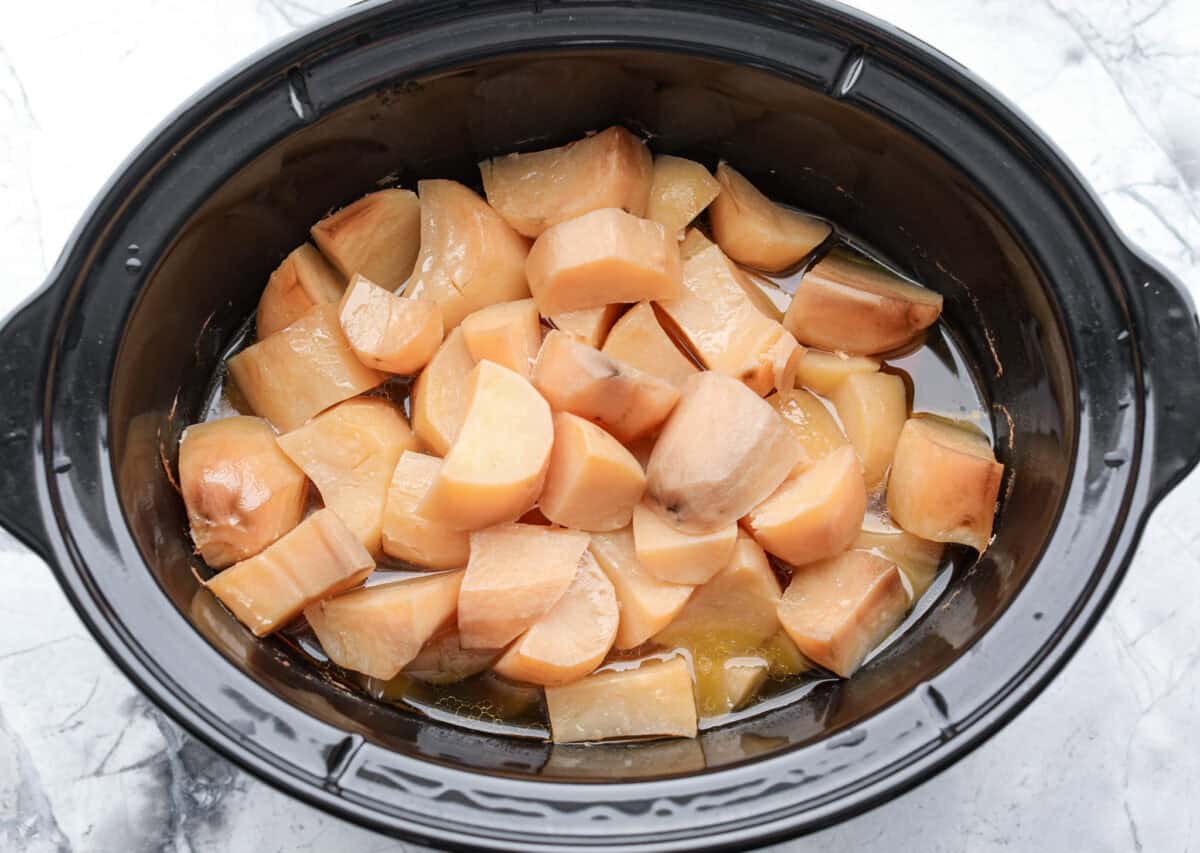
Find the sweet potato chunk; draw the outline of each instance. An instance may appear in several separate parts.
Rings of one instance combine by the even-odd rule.
[[[847,446],[849,442],[833,416],[822,401],[805,389],[796,389],[786,393],[776,393],[767,398],[767,402],[778,411],[802,447],[804,464],[811,464],[840,447]]]
[[[703,165],[687,159],[666,155],[660,155],[654,159],[653,178],[645,217],[662,224],[670,234],[677,234],[689,225],[717,196],[721,189],[720,184]]]
[[[648,435],[663,423],[679,399],[679,391],[667,382],[613,359],[560,331],[551,331],[544,339],[533,373],[533,383],[555,410],[569,412],[598,424],[626,444]]]
[[[257,636],[264,636],[286,625],[311,603],[360,583],[374,568],[374,561],[358,539],[331,510],[325,509],[315,513],[259,554],[222,571],[205,584],[239,620]]]
[[[626,528],[615,532],[592,534],[590,548],[598,563],[614,586],[620,611],[620,621],[615,643],[616,648],[623,650],[637,647],[665,628],[682,610],[693,590],[692,586],[665,582],[648,572],[640,563],[637,557],[632,529]]]
[[[511,679],[545,686],[569,683],[588,675],[601,663],[613,644],[618,629],[619,611],[613,585],[601,570],[591,554],[585,550],[574,580],[558,601],[507,650],[495,664],[496,672]]]
[[[680,531],[669,524],[648,503],[642,503],[634,510],[632,527],[638,561],[645,570],[663,581],[680,584],[703,584],[727,566],[732,557],[737,537],[737,522],[732,522],[707,533],[691,534]]]
[[[878,360],[863,356],[851,356],[844,353],[830,353],[817,350],[807,349],[798,363],[796,377],[799,384],[820,395],[829,396],[850,376],[858,374],[870,374],[878,372],[881,366]]]
[[[848,551],[842,555],[806,566],[796,571],[779,605],[779,618],[787,632],[805,656],[841,676],[848,677],[859,667],[868,654],[900,624],[908,606],[908,599],[898,567],[890,561],[862,551]]]
[[[666,381],[679,388],[691,376],[699,372],[697,367],[679,348],[661,326],[650,303],[643,302],[634,306],[616,322],[609,333],[602,350],[605,355]]]
[[[411,397],[413,430],[419,439],[435,454],[444,456],[457,437],[466,416],[468,397],[468,379],[476,363],[468,349],[461,329],[453,329],[446,337],[414,384]]]
[[[697,254],[715,245],[701,230],[695,227],[686,229],[683,239],[680,243],[681,260],[685,261]]]
[[[208,566],[219,570],[258,553],[296,526],[302,520],[307,490],[307,478],[277,447],[274,430],[263,420],[255,417],[237,416],[191,426],[183,433],[179,453],[179,480],[195,547]]]
[[[548,316],[616,303],[676,298],[682,294],[680,255],[677,241],[658,223],[639,218],[614,208],[603,208],[555,225],[540,236],[529,253],[526,269],[529,285],[541,313]]]
[[[489,360],[508,368],[528,378],[540,347],[542,335],[539,315],[532,298],[510,302],[496,303],[474,312],[463,319],[461,326],[467,349],[475,361]]]
[[[573,581],[589,541],[586,533],[513,523],[471,533],[470,559],[459,597],[458,624],[462,648],[501,649],[533,625],[554,606]]]
[[[651,155],[643,143],[623,128],[612,127],[562,147],[524,154],[510,154],[481,162],[479,166],[488,201],[512,227],[525,236],[535,238],[553,225],[601,208],[619,208],[638,216],[645,214],[650,192],[653,171]]]
[[[611,435],[587,420],[566,412],[554,414],[554,442],[549,468],[538,506],[547,519],[559,525],[587,531],[612,531],[628,526],[635,506],[641,498],[645,485],[645,476],[641,466],[629,451]]]
[[[466,566],[469,556],[469,538],[467,534],[426,518],[416,509],[435,479],[442,463],[440,459],[405,449],[391,476],[382,524],[382,549],[387,555],[426,569],[452,569]]]
[[[623,305],[619,303],[611,303],[599,307],[561,313],[548,318],[556,328],[574,335],[583,342],[595,348],[601,348],[614,324],[620,315]]]
[[[888,352],[907,343],[938,319],[942,308],[942,295],[908,282],[869,260],[845,250],[834,250],[803,276],[784,317],[784,324],[801,343],[827,350],[866,355]]]
[[[442,313],[436,303],[398,296],[357,274],[349,284],[339,306],[339,322],[348,342],[360,360],[369,367],[391,373],[407,375],[415,373],[425,366],[443,341]]]
[[[459,588],[465,573],[458,571],[384,584],[343,594],[311,605],[305,609],[305,616],[330,660],[342,667],[384,680],[390,679],[415,658],[423,645],[435,632],[452,621],[456,610]]]
[[[550,407],[534,387],[520,375],[491,361],[482,361],[473,370],[469,382],[467,413],[460,432],[417,511],[431,520],[462,530],[475,530],[519,518],[533,506],[541,492],[553,444],[553,425]]]
[[[256,334],[261,339],[269,336],[295,322],[316,304],[337,304],[342,296],[345,281],[338,273],[311,244],[305,243],[290,253],[272,273],[260,299],[256,315]]]
[[[714,675],[721,682],[719,690],[715,690],[708,696],[710,707],[702,707],[701,712],[707,715],[712,715],[732,712],[741,708],[753,699],[767,679],[769,672],[769,666],[767,660],[754,656],[741,656],[726,659]]]
[[[889,513],[902,528],[924,539],[965,544],[982,553],[989,545],[1004,466],[997,462],[986,438],[963,428],[932,418],[912,418],[905,423],[896,446],[887,496]]]
[[[720,186],[720,193],[710,207],[709,216],[715,239],[725,253],[738,262],[770,272],[780,271],[794,265],[824,241],[833,229],[823,221],[776,204],[761,193],[744,176],[723,162],[718,165],[716,176]]]
[[[695,737],[698,723],[691,678],[687,664],[682,658],[675,657],[663,662],[649,661],[634,669],[597,673],[572,684],[547,688],[545,692],[553,740],[557,743],[581,742],[623,737],[658,736]]]
[[[906,578],[910,604],[921,598],[931,585],[940,568],[945,546],[941,543],[926,540],[894,527],[861,530],[851,547],[855,550],[867,551],[895,563]]]
[[[339,325],[336,305],[322,304],[314,307],[293,324],[249,347],[228,360],[228,368],[238,388],[255,412],[268,420],[280,431],[291,431],[328,407],[375,387],[386,379],[386,374],[364,366],[351,349]]]
[[[899,436],[907,417],[907,393],[902,379],[896,375],[881,373],[854,374],[842,382],[831,397],[846,434],[862,462],[864,479],[868,488],[873,488],[882,482],[890,466]]]
[[[490,668],[502,653],[500,649],[468,649],[462,647],[459,631],[456,627],[440,632],[428,641],[420,651],[404,669],[404,675],[427,684],[440,685],[454,684]]]
[[[413,270],[420,246],[421,205],[416,195],[409,190],[385,189],[365,196],[318,222],[310,231],[314,241],[346,280],[359,273],[388,290],[395,290],[407,279]]]

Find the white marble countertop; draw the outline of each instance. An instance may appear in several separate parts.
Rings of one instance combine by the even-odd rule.
[[[1132,570],[1102,623],[1052,686],[1001,734],[934,780],[859,819],[786,846],[790,849],[977,851],[1008,849],[1155,851],[1196,849],[1200,842],[1200,753],[1193,736],[1200,716],[1200,623],[1193,608],[1200,595],[1200,475],[1193,475],[1161,506],[1149,526]],[[35,851],[254,851],[397,850],[407,847],[301,805],[246,775],[192,739],[142,698],[90,639],[42,563],[5,535],[0,542],[0,849]],[[182,100],[244,55],[344,4],[334,0],[60,0],[52,3],[0,2],[0,312],[7,312],[39,285],[88,202],[133,146]],[[1200,4],[1194,0],[855,0],[855,4],[916,34],[988,80],[1040,124],[1090,180],[1126,232],[1170,268],[1200,297]]]

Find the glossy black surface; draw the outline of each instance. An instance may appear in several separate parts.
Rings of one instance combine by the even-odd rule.
[[[1200,342],[1195,313],[1177,285],[1127,247],[1069,167],[1021,118],[968,75],[907,37],[842,9],[814,3],[659,2],[373,4],[357,8],[237,70],[165,125],[119,173],[74,237],[47,290],[9,321],[3,336],[0,520],[50,561],[88,626],[126,672],[174,717],[254,773],[318,805],[377,828],[452,844],[528,849],[566,845],[729,846],[811,830],[891,797],[961,756],[1031,700],[1078,645],[1117,586],[1149,509],[1200,454]],[[386,181],[444,174],[474,180],[474,161],[491,152],[553,144],[616,120],[652,134],[657,148],[707,159],[727,157],[774,196],[834,219],[946,297],[946,317],[962,338],[992,407],[999,456],[1008,466],[996,543],[979,564],[953,578],[936,608],[848,683],[820,685],[792,703],[687,742],[564,748],[471,732],[365,700],[326,681],[279,641],[255,641],[196,589],[180,504],[163,471],[182,426],[194,418],[219,354],[254,305],[267,274],[321,213]]]

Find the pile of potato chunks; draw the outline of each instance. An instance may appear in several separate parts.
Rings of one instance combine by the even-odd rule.
[[[507,678],[544,687],[553,738],[559,741],[696,733],[698,716],[726,712],[750,702],[769,674],[802,672],[811,662],[846,677],[894,630],[936,571],[944,542],[988,547],[1002,471],[986,438],[942,419],[910,415],[904,382],[873,357],[907,345],[940,316],[942,298],[840,248],[830,251],[804,274],[785,313],[768,298],[757,276],[792,269],[831,236],[829,224],[772,202],[734,169],[652,154],[641,140],[619,127],[559,148],[481,162],[485,197],[448,179],[375,192],[323,219],[270,277],[257,312],[257,342],[228,360],[229,375],[255,414],[202,422],[186,430],[180,447],[180,481],[197,552],[216,573],[206,585],[257,636],[274,632],[303,615],[333,663],[380,680],[408,673],[444,684],[490,669]],[[432,573],[363,587],[381,555]],[[394,375],[412,376],[411,417],[375,390]],[[868,524],[868,498],[884,490],[893,526]],[[595,672],[616,651],[626,664]],[[309,512],[311,482],[324,508]],[[706,210],[710,238],[693,223]]]

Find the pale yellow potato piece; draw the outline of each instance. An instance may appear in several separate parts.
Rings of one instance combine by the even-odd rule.
[[[461,328],[450,331],[414,384],[411,396],[412,426],[416,435],[426,447],[439,456],[444,456],[456,439],[466,415],[468,399],[468,379],[475,365],[475,360],[468,351]]]
[[[511,154],[482,161],[479,166],[488,201],[519,233],[535,238],[553,225],[601,208],[619,208],[638,216],[645,215],[653,174],[651,154],[643,143],[622,127],[611,128],[561,147],[523,154]]]
[[[293,324],[249,347],[228,360],[228,369],[236,385],[256,414],[263,416],[282,432],[291,431],[330,406],[374,388],[387,378],[386,374],[365,366],[353,352],[339,325],[337,305],[321,304],[314,307]]]
[[[692,227],[687,229],[680,244],[681,260],[685,261],[702,251],[715,245],[699,228]]]
[[[369,552],[376,555],[380,549],[381,528],[389,483],[402,452],[416,448],[417,443],[401,411],[387,399],[363,397],[349,400],[335,406],[298,428],[277,438],[279,446],[316,486],[324,502],[360,539]]]
[[[618,319],[624,306],[620,303],[611,303],[602,306],[557,314],[548,318],[556,328],[570,333],[594,348],[600,348],[605,342],[609,333]]]
[[[555,330],[546,335],[533,370],[533,383],[555,411],[566,411],[598,424],[623,443],[629,444],[650,434],[663,424],[679,399],[679,391],[667,382],[614,359],[585,344],[566,333]]]
[[[634,306],[616,322],[609,333],[602,350],[605,355],[666,381],[680,388],[688,378],[700,371],[694,362],[684,354],[661,326],[650,303],[642,302]]]
[[[316,304],[335,304],[340,301],[345,283],[339,274],[311,244],[305,243],[290,253],[272,273],[260,299],[256,314],[256,333],[259,338],[264,338],[286,327],[297,320]]]
[[[797,366],[796,377],[799,384],[817,394],[828,397],[850,376],[858,374],[871,374],[879,371],[881,364],[877,359],[864,356],[851,356],[844,353],[830,353],[817,350],[807,349]]]
[[[720,528],[740,519],[772,493],[801,459],[803,451],[779,413],[741,382],[719,373],[706,371],[687,381],[680,400],[657,440],[647,467],[647,498],[672,525],[688,533],[704,533]]]
[[[195,547],[206,564],[218,570],[255,555],[295,527],[303,518],[308,484],[305,475],[278,447],[273,429],[260,417],[236,416],[190,426],[184,431],[179,450],[179,483]]]
[[[725,253],[738,262],[770,272],[781,271],[796,264],[828,237],[832,228],[822,220],[786,208],[771,201],[743,176],[723,161],[718,165],[716,176],[721,191],[709,209],[709,217],[715,239]]]
[[[442,460],[405,449],[391,476],[382,524],[382,549],[385,554],[422,568],[435,570],[460,568],[467,564],[469,556],[469,534],[425,518],[417,509],[440,469]]]
[[[727,713],[738,710],[747,704],[754,698],[765,682],[769,674],[769,664],[765,659],[754,656],[739,656],[726,659],[718,672],[722,688],[718,700],[718,706],[710,711],[702,707],[702,713]]]
[[[517,519],[534,506],[541,491],[553,446],[553,425],[550,407],[530,382],[515,372],[489,361],[479,362],[468,379],[468,407],[463,425],[426,495],[417,508],[427,518],[461,530],[475,530]]]
[[[659,155],[654,159],[653,178],[648,205],[645,214],[646,218],[659,222],[672,234],[676,234],[689,225],[717,196],[721,190],[720,185],[704,166],[694,161],[667,155]]]
[[[646,570],[638,561],[632,527],[613,532],[592,534],[590,548],[598,563],[614,586],[620,611],[620,622],[615,641],[615,648],[625,650],[639,646],[664,629],[682,610],[693,590],[692,586],[665,582]]]
[[[638,561],[645,570],[661,580],[678,584],[703,584],[728,565],[732,557],[738,534],[737,523],[733,522],[706,533],[691,534],[678,530],[667,522],[648,503],[640,503],[633,512],[632,528]]]
[[[436,303],[399,296],[375,284],[363,276],[355,274],[347,287],[339,307],[339,322],[348,342],[360,360],[369,367],[395,374],[414,374],[427,364],[442,342],[443,330],[441,311]]]
[[[845,250],[835,250],[804,274],[782,321],[802,344],[827,350],[866,355],[888,352],[906,344],[937,320],[941,312],[943,300],[941,295],[908,282],[869,260]]]
[[[573,582],[550,610],[529,628],[497,661],[494,668],[497,673],[513,680],[546,686],[566,684],[580,679],[596,669],[613,646],[619,623],[619,611],[614,587],[589,552],[585,551]]]
[[[529,253],[526,268],[529,287],[541,313],[548,316],[611,304],[676,298],[682,294],[681,267],[678,242],[661,224],[637,217],[615,208],[603,208],[557,224],[538,237]]]
[[[868,654],[900,624],[908,607],[909,599],[898,567],[886,559],[861,551],[849,551],[836,557],[808,565],[796,571],[779,605],[779,618],[788,634],[806,657],[843,677],[849,677],[861,664]]]
[[[502,653],[501,649],[463,649],[457,626],[438,633],[425,644],[420,651],[404,668],[404,674],[416,680],[435,685],[445,685],[457,683],[490,668]]]
[[[264,636],[286,625],[311,603],[361,583],[374,570],[374,560],[351,530],[331,510],[323,509],[311,515],[292,530],[257,555],[222,571],[205,584],[239,620],[257,636]]]
[[[787,393],[772,394],[766,401],[782,416],[801,446],[805,465],[815,462],[837,449],[848,445],[849,441],[834,417],[822,401],[805,389],[795,389]]]
[[[471,533],[470,558],[458,601],[458,625],[462,648],[502,649],[533,625],[554,606],[573,581],[589,541],[587,533],[539,526],[513,523]]]
[[[988,441],[981,435],[933,418],[912,418],[905,423],[895,450],[887,495],[888,509],[895,522],[910,533],[928,540],[966,544],[982,553],[990,542],[1004,466],[997,462]]]
[[[908,415],[907,392],[902,379],[898,376],[884,373],[864,373],[848,376],[833,393],[832,399],[846,434],[862,462],[864,479],[868,488],[873,488],[883,481],[892,461],[898,439]]]
[[[666,661],[648,661],[633,669],[596,673],[572,684],[547,688],[545,694],[553,742],[560,743],[595,741],[611,738],[653,736],[696,737],[698,722],[691,677],[687,663],[679,656]]]
[[[311,230],[312,238],[325,257],[329,259],[346,280],[359,273],[388,290],[395,290],[411,275],[420,247],[421,205],[416,194],[408,190],[386,189],[367,195],[318,222]]]
[[[791,476],[768,498],[752,510],[743,520],[744,526],[764,549],[792,565],[801,565],[836,555],[849,547],[860,531],[867,505],[867,495],[858,458],[852,448],[844,447],[833,451],[807,468]]]
[[[525,260],[528,253],[528,241],[517,233],[475,192],[459,183],[447,180],[425,180],[418,183],[421,205],[420,228],[420,252],[411,276],[403,288],[406,296],[437,302],[441,309],[445,330],[455,329],[466,315],[492,304],[522,299],[530,295],[525,275]]]
[[[940,568],[945,546],[941,543],[926,540],[894,527],[882,529],[862,529],[850,548],[870,552],[893,562],[900,568],[905,577],[911,604],[921,598],[931,585]]]
[[[490,305],[474,312],[463,319],[461,326],[466,347],[475,361],[489,360],[508,368],[528,378],[541,343],[542,335],[539,314],[532,298]]]
[[[759,651],[769,663],[769,673],[772,678],[785,678],[805,672],[813,668],[813,664],[805,658],[789,635],[781,626],[777,632],[760,645]]]
[[[304,610],[306,618],[331,661],[344,668],[381,679],[391,679],[416,657],[424,644],[436,631],[453,621],[464,572],[458,571],[379,585],[343,594],[311,605]]]
[[[635,506],[641,498],[645,485],[645,476],[641,466],[630,452],[611,435],[591,422],[567,412],[559,412],[554,415],[554,443],[546,479],[539,501],[539,509],[552,523],[581,530],[602,532],[615,530],[628,526]]]

